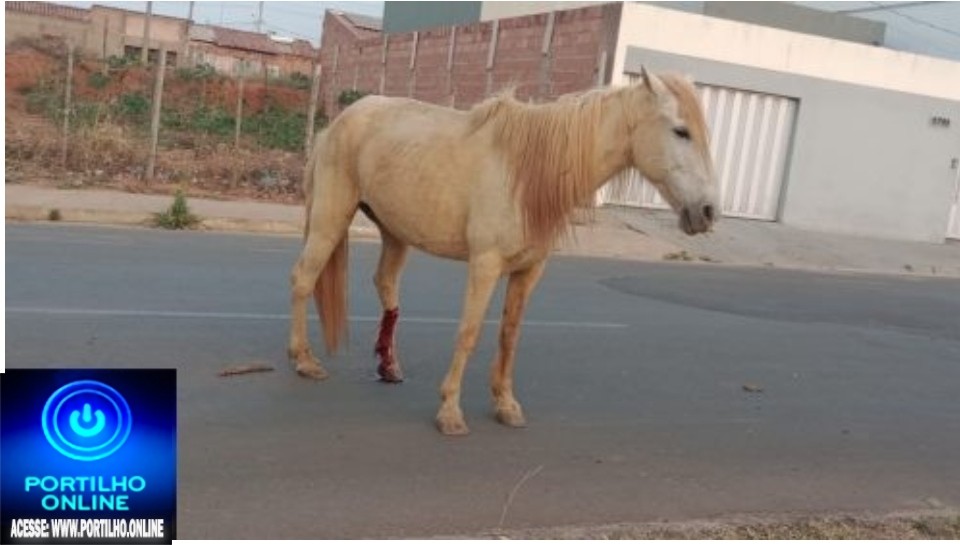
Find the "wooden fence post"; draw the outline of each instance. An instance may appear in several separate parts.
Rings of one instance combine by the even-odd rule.
[[[154,177],[158,143],[162,97],[164,77],[166,64],[166,49],[162,46],[158,56],[152,105],[150,150],[145,175],[146,181],[151,181]]]
[[[499,31],[499,19],[492,22],[493,30],[490,43],[488,49],[488,54],[486,66],[486,81],[485,96],[489,97],[493,89],[493,74]]]
[[[457,25],[452,25],[450,39],[448,48],[447,65],[447,81],[446,90],[450,103],[450,107],[455,107],[455,97],[453,89],[453,73],[454,59],[456,47],[457,31]]]
[[[235,112],[235,140],[234,145],[235,149],[239,149],[242,124],[244,87],[244,83],[245,79],[243,74],[241,73],[239,77],[236,107]]]
[[[379,94],[384,96],[385,92],[387,59],[388,47],[388,34],[384,33],[381,51],[381,69],[379,85]]]
[[[67,65],[67,73],[65,85],[64,107],[63,114],[62,135],[60,159],[61,161],[61,167],[65,169],[67,164],[67,157],[69,134],[69,128],[72,105],[72,82],[74,66],[74,59],[75,49],[72,42],[68,44]]]
[[[415,93],[416,81],[416,72],[419,41],[419,32],[415,31],[413,34],[413,39],[409,64],[408,81],[408,97],[413,98]]]
[[[318,63],[313,66],[313,73],[308,106],[305,142],[305,152],[308,156],[312,148],[312,142],[314,134],[314,130],[321,75],[322,66]]]
[[[551,74],[553,61],[552,46],[556,12],[551,11],[548,16],[547,23],[544,33],[541,50],[541,55],[539,77],[539,94],[541,99],[551,96]]]

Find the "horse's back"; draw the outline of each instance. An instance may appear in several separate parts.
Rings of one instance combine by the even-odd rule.
[[[468,113],[404,98],[369,96],[355,103],[341,113],[327,133],[334,153],[328,159],[344,165],[363,202],[373,211],[383,227],[402,240],[431,253],[456,258],[466,258],[466,228],[470,201],[475,200],[491,151],[471,130]]]

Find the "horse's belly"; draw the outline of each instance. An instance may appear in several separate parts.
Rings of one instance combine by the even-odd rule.
[[[400,241],[438,257],[460,260],[468,260],[468,244],[466,238],[465,215],[449,205],[440,209],[426,205],[409,202],[404,198],[400,198],[383,202],[378,199],[366,203],[374,214],[381,228]]]

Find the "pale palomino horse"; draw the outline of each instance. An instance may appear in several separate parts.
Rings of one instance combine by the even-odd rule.
[[[312,293],[316,299],[328,349],[335,352],[346,329],[347,232],[358,208],[376,222],[382,236],[382,249],[374,281],[384,311],[376,350],[379,376],[389,383],[403,380],[395,351],[394,334],[399,308],[398,281],[410,245],[434,255],[468,262],[468,279],[455,350],[440,392],[442,401],[435,421],[442,434],[457,435],[469,432],[459,404],[464,368],[477,340],[490,299],[500,276],[509,276],[491,384],[496,418],[505,426],[525,426],[525,418],[512,390],[514,356],[524,309],[558,237],[568,229],[572,211],[591,202],[599,186],[632,166],[653,183],[679,216],[681,229],[691,235],[709,230],[717,215],[717,194],[702,111],[693,85],[682,77],[644,72],[640,82],[631,86],[592,91],[540,105],[522,104],[506,94],[486,101],[465,112],[400,98],[369,96],[348,107],[317,139],[306,165],[305,188],[307,222],[304,247],[292,271],[292,319],[288,353],[300,375],[320,380],[328,375],[309,349],[306,304]]]

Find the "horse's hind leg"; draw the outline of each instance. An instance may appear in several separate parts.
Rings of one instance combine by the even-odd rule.
[[[375,353],[379,360],[377,370],[378,375],[382,381],[390,383],[402,383],[403,377],[401,367],[396,355],[395,340],[395,330],[399,314],[399,277],[406,260],[407,248],[405,244],[381,227],[382,249],[374,281],[382,305],[383,313],[379,328],[377,341],[375,347]]]
[[[308,339],[307,316],[308,301],[313,293],[318,279],[337,246],[346,235],[353,213],[356,208],[356,199],[349,196],[331,195],[331,199],[320,206],[315,206],[310,214],[308,231],[302,252],[291,272],[291,324],[288,355],[295,363],[297,372],[303,376],[319,380],[325,379],[328,375],[312,353]]]
[[[520,325],[529,297],[542,275],[545,265],[545,260],[528,269],[512,273],[509,277],[500,331],[499,348],[492,368],[491,387],[497,420],[503,424],[514,427],[521,427],[526,425],[521,406],[514,397],[513,388],[513,373],[515,352],[520,332]]]

